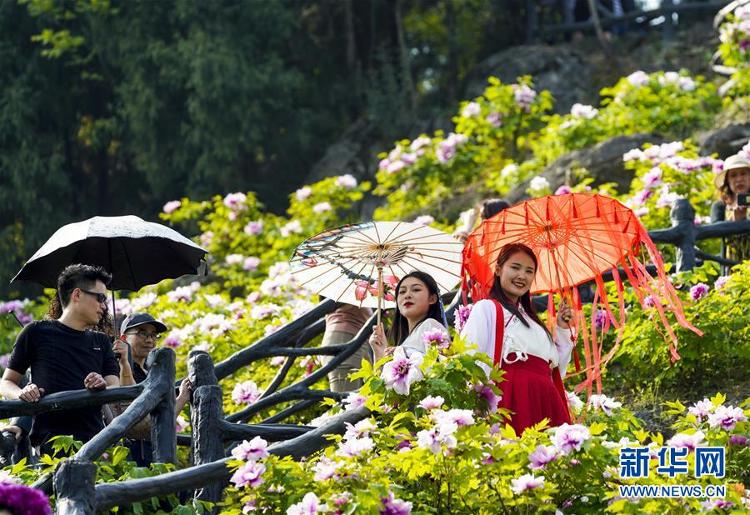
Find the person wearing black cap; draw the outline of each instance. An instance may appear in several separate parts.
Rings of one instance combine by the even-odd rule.
[[[168,330],[165,324],[155,319],[148,313],[132,313],[122,322],[120,333],[122,337],[113,343],[113,351],[119,356],[120,372],[120,383],[124,386],[139,383],[146,379],[147,373],[145,364],[149,354],[157,345],[162,333]],[[128,360],[128,354],[126,345],[130,346],[133,362],[132,368]]]
[[[148,355],[157,345],[162,333],[168,330],[166,325],[149,314],[145,313],[133,313],[124,320],[121,326],[121,339],[115,340],[112,349],[114,353],[119,355],[120,371],[120,381],[123,386],[139,383],[146,379],[148,372],[146,364]],[[152,460],[152,448],[150,440],[150,422],[145,419],[131,431],[132,438],[126,443],[131,452],[131,457],[140,466],[148,466]],[[187,378],[181,382],[179,393],[175,402],[175,416],[179,414],[189,400],[192,386]],[[127,358],[129,345],[133,361],[132,368]],[[121,405],[117,411],[121,411],[127,405]]]

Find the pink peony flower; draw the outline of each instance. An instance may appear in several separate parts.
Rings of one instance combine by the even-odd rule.
[[[695,301],[696,301],[704,297],[708,294],[710,288],[707,284],[703,283],[698,283],[690,288],[690,297]]]
[[[383,506],[380,512],[380,515],[411,515],[412,503],[395,498],[393,492],[389,492],[388,497],[382,499]]]
[[[511,480],[511,489],[515,495],[519,495],[526,491],[541,487],[544,485],[544,477],[542,476],[537,477],[532,474],[525,474],[517,478]]]
[[[704,439],[705,435],[702,431],[698,431],[693,434],[679,433],[675,434],[667,443],[670,447],[675,447],[686,448],[692,451],[696,449],[696,448],[705,444],[705,440]]]
[[[595,394],[590,396],[588,404],[594,408],[603,411],[608,416],[612,416],[612,410],[622,407],[622,403],[615,400],[603,394]]]
[[[350,423],[345,423],[347,429],[344,436],[344,439],[354,439],[369,436],[371,432],[377,429],[377,425],[369,419],[364,419],[353,425]]]
[[[498,407],[502,397],[496,394],[490,385],[478,384],[474,385],[474,389],[478,394],[480,398],[484,399],[487,404],[489,413],[493,413],[497,412]]]
[[[728,276],[719,276],[714,283],[714,288],[718,290],[718,289],[722,289],[726,284],[728,281],[730,277]]]
[[[323,455],[313,468],[314,472],[314,481],[324,481],[332,478],[336,478],[337,474],[336,473],[343,465],[343,463],[337,462]]]
[[[650,189],[661,185],[663,173],[661,168],[657,166],[658,167],[653,167],[650,171],[645,174],[643,178],[643,183],[645,188]]]
[[[403,161],[399,160],[397,160],[387,165],[386,170],[389,174],[392,174],[397,172],[403,169],[406,165]]]
[[[387,389],[392,389],[402,395],[408,395],[410,390],[410,385],[415,382],[422,379],[423,375],[419,367],[422,361],[422,355],[418,353],[414,353],[410,358],[406,356],[403,347],[398,346],[393,354],[393,360],[384,365],[381,375]]]
[[[375,446],[374,441],[369,437],[364,437],[362,438],[353,438],[342,440],[336,452],[337,456],[348,457],[357,457],[372,450]]]
[[[574,411],[578,411],[583,408],[584,404],[582,400],[574,393],[566,390],[567,402],[568,400],[568,406],[574,410]]]
[[[303,201],[310,197],[312,193],[312,189],[306,186],[296,190],[295,194],[298,201]]]
[[[476,102],[469,102],[462,108],[461,112],[461,116],[468,118],[479,116],[481,113],[481,106]]]
[[[163,208],[162,208],[164,213],[169,214],[181,207],[181,201],[179,200],[174,200],[168,202],[164,204]]]
[[[467,306],[459,305],[457,309],[456,308],[454,323],[456,331],[460,333],[469,317],[471,311],[473,307],[473,304],[468,304]]]
[[[734,429],[737,423],[747,421],[747,418],[741,408],[729,406],[718,406],[713,413],[709,414],[708,419],[709,426],[713,428],[720,428],[726,431],[730,431]]]
[[[645,295],[643,302],[643,306],[646,308],[651,308],[655,306],[656,302],[653,296],[651,295],[647,295],[646,297]]]
[[[244,232],[249,235],[258,235],[262,233],[263,227],[263,220],[254,220],[256,221],[251,221],[247,223],[247,224],[244,228]]]
[[[355,409],[365,405],[367,398],[366,396],[362,395],[358,392],[350,392],[342,401],[345,407],[345,411],[347,411]]]
[[[572,193],[572,189],[568,186],[566,185],[562,185],[558,187],[554,193],[556,195],[563,195]]]
[[[448,334],[445,330],[441,329],[436,329],[432,330],[424,331],[423,337],[423,341],[426,345],[430,346],[431,345],[436,347],[439,349],[446,349],[450,346],[451,342]]]
[[[280,232],[283,237],[288,237],[292,234],[298,234],[302,232],[302,226],[299,220],[292,220],[280,228]]]
[[[176,348],[182,345],[183,343],[178,336],[170,334],[165,338],[163,342],[165,346],[172,348]]]
[[[514,97],[515,101],[524,111],[529,112],[531,104],[533,103],[537,95],[536,91],[524,84],[522,85],[515,84],[511,87],[513,87],[514,93]]]
[[[486,117],[486,121],[489,123],[494,127],[500,127],[502,124],[502,117],[500,113],[496,112],[492,112]]]
[[[237,488],[249,487],[254,488],[259,486],[264,482],[262,475],[266,470],[265,466],[254,461],[250,461],[241,466],[233,475],[230,480]]]
[[[566,423],[554,429],[553,442],[556,448],[564,454],[568,454],[575,450],[576,451],[580,450],[584,442],[591,437],[589,430],[585,426],[578,424],[568,424]]]
[[[578,103],[575,103],[571,108],[570,114],[574,117],[578,118],[587,119],[593,119],[598,113],[598,109],[597,109],[590,105],[586,105]]]
[[[345,174],[337,177],[336,181],[336,185],[345,189],[352,189],[356,187],[358,183],[356,178],[350,174]]]
[[[244,270],[249,271],[256,271],[261,261],[258,257],[251,256],[244,259],[242,266]]]
[[[431,410],[439,408],[444,404],[444,398],[440,396],[428,396],[420,401],[419,406],[427,410]]]
[[[602,309],[597,309],[596,313],[595,313],[593,322],[596,328],[601,330],[606,328],[610,325],[612,321],[611,317],[607,311]]]
[[[650,80],[648,74],[640,70],[632,73],[625,79],[632,85],[638,87],[648,85]]]
[[[332,208],[331,204],[327,202],[321,202],[319,203],[314,205],[312,209],[314,213],[319,214],[321,214],[331,210]]]
[[[226,264],[231,266],[240,264],[244,261],[244,257],[240,254],[230,254],[225,257],[225,262]]]
[[[182,415],[178,415],[176,418],[175,425],[175,429],[177,433],[179,433],[183,432],[189,427],[189,423],[188,422]]]
[[[428,430],[422,430],[417,433],[417,445],[418,447],[430,450],[432,453],[436,454],[441,453],[443,445],[448,449],[454,449],[457,445],[457,440],[453,434],[455,431],[455,427],[443,427],[437,426]]]
[[[239,460],[248,461],[256,461],[268,457],[267,447],[268,445],[267,441],[259,436],[255,436],[251,441],[245,440],[232,450],[232,456]]]
[[[529,456],[529,467],[533,470],[542,469],[549,463],[555,460],[559,455],[558,450],[553,446],[547,446],[539,445]]]
[[[0,481],[0,503],[4,512],[13,514],[32,515],[51,515],[52,513],[47,496],[40,490],[27,486],[10,482]]]
[[[213,240],[214,234],[212,231],[208,231],[201,234],[199,240],[200,238],[201,245],[205,247],[210,246]]]
[[[249,380],[235,385],[232,394],[232,398],[235,403],[238,404],[244,403],[251,404],[257,401],[260,397],[262,393],[254,381]]]
[[[235,193],[231,193],[226,196],[223,201],[224,205],[233,211],[240,211],[246,209],[246,202],[247,198],[245,194],[240,192]]]

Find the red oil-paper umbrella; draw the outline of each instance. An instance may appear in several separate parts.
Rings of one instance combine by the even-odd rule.
[[[652,304],[666,333],[672,361],[679,359],[676,336],[666,316],[670,311],[680,325],[702,335],[685,317],[680,299],[665,272],[662,257],[642,224],[632,210],[613,198],[588,192],[546,196],[521,202],[484,221],[467,239],[463,252],[463,280],[474,302],[488,297],[495,279],[495,264],[502,247],[508,244],[521,243],[531,248],[537,256],[539,266],[530,292],[557,294],[568,300],[574,312],[575,339],[580,334],[584,346],[585,369],[581,372],[578,353],[574,353],[577,372],[586,374],[586,379],[576,387],[576,391],[586,390],[590,395],[594,383],[601,394],[601,369],[617,350],[626,318],[624,281],[628,282],[644,309]],[[596,313],[598,308],[605,311],[605,330],[611,323],[619,332],[613,349],[603,356],[595,324],[584,317],[578,285],[594,282],[596,287],[591,313]],[[618,298],[609,300],[602,275],[612,274]],[[550,294],[547,320],[554,320],[555,307]],[[644,259],[651,262],[656,270],[653,276],[647,269]]]

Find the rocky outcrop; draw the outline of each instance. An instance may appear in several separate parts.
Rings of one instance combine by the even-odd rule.
[[[538,91],[549,90],[555,98],[554,111],[560,113],[567,113],[575,102],[596,103],[598,96],[593,84],[591,67],[583,55],[567,47],[531,45],[511,48],[490,57],[478,65],[470,75],[465,97],[472,98],[481,95],[486,86],[488,76],[495,76],[505,83],[514,83],[518,77],[530,74],[533,78],[535,87]]]
[[[588,148],[574,151],[562,156],[545,168],[541,175],[549,181],[553,191],[558,187],[566,183],[574,169],[585,168],[588,172],[589,176],[594,178],[594,184],[599,184],[607,182],[616,182],[619,192],[628,190],[633,177],[632,171],[625,169],[622,157],[627,151],[641,146],[646,143],[658,144],[663,142],[660,137],[650,134],[637,134],[633,135],[615,137]],[[517,202],[527,197],[528,180],[513,189],[507,196],[508,200],[512,202]]]
[[[723,159],[739,151],[750,139],[750,124],[734,124],[724,127],[704,132],[699,135],[697,139],[700,149],[701,155],[717,154],[719,158]]]

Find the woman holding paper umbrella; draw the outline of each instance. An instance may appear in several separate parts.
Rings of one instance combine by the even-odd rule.
[[[396,287],[395,292],[396,308],[392,327],[390,333],[390,338],[395,346],[402,346],[407,357],[415,353],[426,354],[425,336],[428,332],[441,331],[447,334],[445,318],[437,284],[430,275],[420,271],[414,271],[401,278]],[[383,324],[373,326],[373,332],[369,340],[376,361],[393,352],[396,347],[389,347]]]
[[[500,386],[503,393],[500,406],[512,412],[511,423],[517,434],[547,418],[550,426],[558,426],[571,421],[567,406],[567,398],[562,382],[573,348],[569,323],[573,314],[565,303],[557,313],[557,338],[555,339],[536,314],[531,301],[530,290],[538,265],[537,258],[531,249],[522,244],[510,244],[501,249],[495,269],[495,281],[489,299],[481,300],[475,304],[462,331],[468,342],[478,345],[480,351],[488,355],[505,372],[504,379]]]

